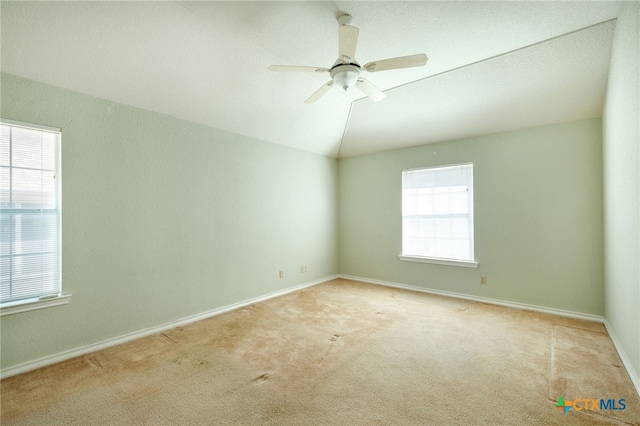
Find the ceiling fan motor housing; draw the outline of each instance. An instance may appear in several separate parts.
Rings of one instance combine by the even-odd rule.
[[[350,25],[353,19],[351,15],[344,13],[346,14],[343,14],[337,18],[339,25]]]

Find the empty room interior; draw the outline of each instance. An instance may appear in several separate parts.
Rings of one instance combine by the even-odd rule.
[[[0,354],[1,424],[640,424],[640,1],[538,2],[529,1],[389,2],[4,1],[0,2],[1,221]]]

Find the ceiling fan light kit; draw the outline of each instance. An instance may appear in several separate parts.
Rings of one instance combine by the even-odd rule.
[[[355,64],[336,64],[330,71],[330,75],[334,82],[340,87],[346,90],[354,85],[358,80],[361,72],[361,68]]]
[[[339,25],[338,29],[339,51],[339,57],[330,69],[321,67],[305,66],[275,65],[270,66],[269,70],[276,71],[321,72],[329,72],[331,80],[324,85],[308,98],[305,103],[314,103],[326,93],[335,85],[346,91],[351,87],[355,86],[371,99],[376,102],[383,99],[387,96],[374,85],[360,76],[362,71],[373,72],[404,68],[424,66],[428,59],[425,53],[381,60],[368,63],[362,68],[355,59],[355,54],[359,32],[358,28],[351,26],[352,15],[344,14],[337,18]]]

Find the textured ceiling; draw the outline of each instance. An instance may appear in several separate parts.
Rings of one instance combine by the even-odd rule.
[[[179,1],[153,2],[1,2],[1,71],[275,143],[333,157],[344,157],[458,138],[601,116],[618,2],[367,2],[201,2]],[[430,57],[426,67],[370,73],[364,76],[388,94],[386,99],[375,104],[358,91],[333,89],[315,104],[305,105],[304,100],[330,78],[324,73],[269,73],[269,64],[288,64],[330,67],[337,58],[337,16],[346,11],[354,17],[352,24],[360,29],[356,59],[362,64],[375,60],[424,52]]]

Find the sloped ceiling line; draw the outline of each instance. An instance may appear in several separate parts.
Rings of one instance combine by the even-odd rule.
[[[384,101],[374,105],[368,102],[354,102],[339,154],[340,158],[394,149],[578,120],[601,117],[604,103],[615,18],[498,55],[436,74],[396,88]]]
[[[603,26],[615,23],[616,18],[575,30],[534,43],[503,53],[496,55],[487,58],[434,74],[428,76],[421,79],[396,86],[384,91],[385,93],[392,92],[393,90],[416,84],[448,74],[475,66],[501,58],[509,56],[519,52],[534,48],[534,47],[544,45],[556,40],[562,39],[589,29]],[[353,106],[349,109],[349,113],[338,151],[337,158],[341,157],[344,141],[350,121],[351,115],[353,110]],[[360,101],[368,101],[367,97],[353,101],[353,103]]]
[[[617,18],[614,18],[609,20],[591,25],[556,36],[534,43],[486,58],[450,69],[438,73],[432,74],[414,81],[410,81],[384,90],[385,94],[396,89],[440,76],[467,68],[490,61],[516,53],[536,46],[545,44],[555,40],[564,38],[573,34],[578,33],[591,28],[601,26],[607,24],[616,22]],[[367,100],[366,96],[352,101],[355,102]]]
[[[342,137],[341,137],[336,156],[336,158],[340,158],[340,155],[347,130],[352,112],[353,108],[353,103],[355,102],[351,102],[347,115],[347,116],[344,127]]]

